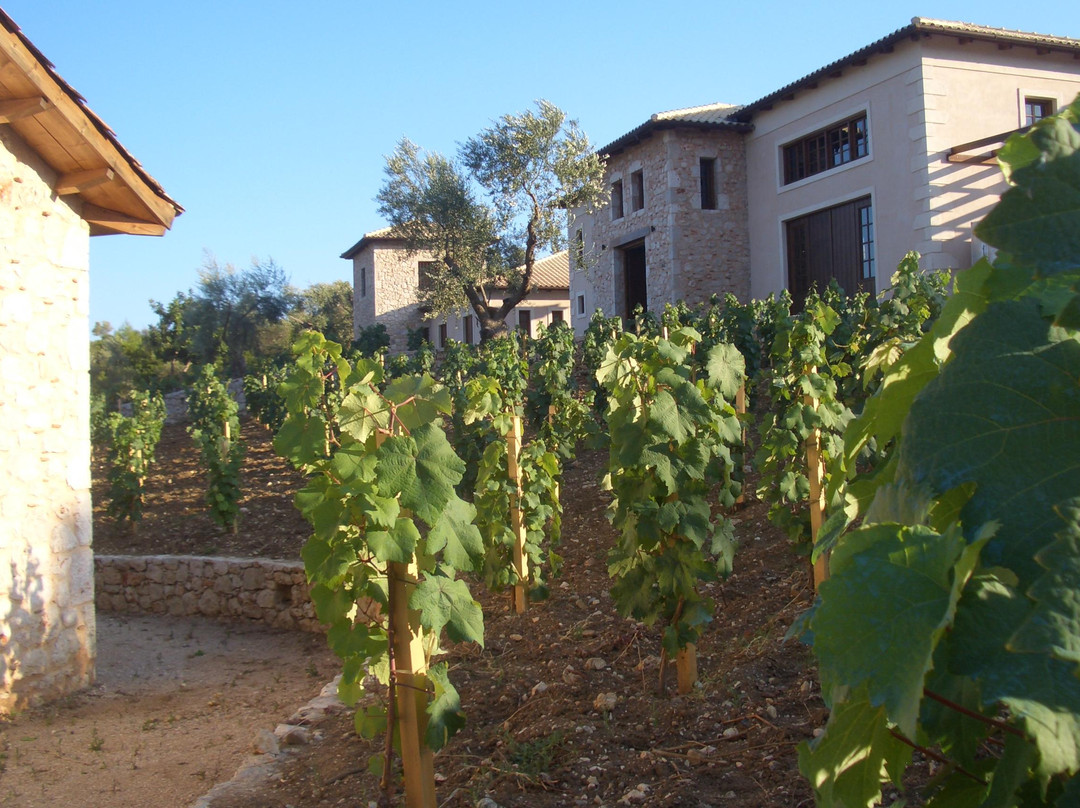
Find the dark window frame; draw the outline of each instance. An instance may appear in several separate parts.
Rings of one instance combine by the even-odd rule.
[[[517,328],[522,331],[528,336],[532,337],[532,325],[531,309],[518,309],[518,321]]]
[[[564,313],[562,309],[553,309],[550,313],[550,322],[553,326],[557,322],[564,322],[565,318]]]
[[[801,311],[806,293],[815,284],[820,292],[834,278],[848,295],[861,291],[875,292],[876,252],[872,196],[865,196],[809,212],[785,221],[787,287],[793,298],[793,312]]]
[[[639,169],[631,173],[630,179],[631,181],[631,213],[645,209],[645,194],[643,174],[643,170]]]
[[[1054,99],[1042,97],[1030,96],[1024,96],[1025,126],[1031,126],[1038,121],[1055,114],[1056,108],[1056,103]]]
[[[467,344],[472,344],[474,339],[473,319],[473,315],[466,315],[463,319],[463,341]]]
[[[870,153],[868,118],[866,111],[818,130],[782,146],[783,185],[788,185],[856,161],[868,157]]]
[[[700,157],[699,164],[700,206],[702,210],[717,210],[716,176],[716,158],[708,157]]]
[[[623,185],[622,180],[616,180],[611,187],[611,213],[613,221],[624,218]]]
[[[360,267],[360,298],[366,298],[367,294],[367,267]]]
[[[445,322],[440,324],[438,332],[439,340],[438,348],[441,349],[445,348],[448,338],[448,327]]]
[[[585,295],[580,293],[577,297],[578,307],[578,315],[584,315],[586,310]]]

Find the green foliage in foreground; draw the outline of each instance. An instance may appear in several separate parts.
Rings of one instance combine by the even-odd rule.
[[[483,553],[473,507],[454,493],[465,467],[448,443],[440,417],[450,412],[450,392],[427,375],[403,376],[384,385],[383,370],[377,362],[361,359],[353,365],[342,356],[341,347],[310,331],[296,340],[294,369],[283,386],[288,415],[274,442],[275,450],[309,475],[309,483],[296,495],[296,504],[314,530],[302,553],[319,619],[329,625],[328,644],[345,663],[339,691],[347,704],[357,703],[369,672],[385,684],[391,684],[393,632],[423,632],[427,656],[436,653],[443,630],[451,640],[483,643],[483,616],[457,572],[475,569]],[[430,667],[427,678],[434,691],[428,705],[427,744],[437,750],[464,723],[457,697],[443,664]],[[393,625],[388,612],[389,564],[417,564],[419,582],[412,588],[409,604],[414,616],[409,626]],[[388,730],[386,709],[357,713],[357,728],[368,735]]]
[[[927,334],[884,372],[879,390],[845,432],[844,460],[851,475],[859,453],[871,442],[892,447],[883,466],[847,486],[848,515],[862,521],[838,540],[832,557],[831,576],[802,626],[820,663],[823,692],[832,710],[824,735],[800,748],[800,768],[814,786],[819,806],[870,806],[880,799],[882,782],[899,782],[915,747],[929,749],[945,761],[927,788],[928,806],[958,808],[981,806],[1064,807],[1080,805],[1080,503],[1080,170],[1080,101],[1061,115],[1038,123],[1029,135],[1012,137],[999,154],[1012,187],[976,230],[980,238],[1000,250],[994,265],[983,261],[957,277],[956,290]]]

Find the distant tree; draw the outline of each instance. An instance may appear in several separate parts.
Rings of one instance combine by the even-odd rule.
[[[462,146],[456,162],[436,153],[425,153],[405,138],[387,160],[385,182],[378,195],[379,210],[412,251],[426,251],[436,258],[436,268],[418,294],[434,316],[446,316],[469,307],[478,319],[482,341],[506,331],[505,317],[532,290],[534,265],[544,251],[556,252],[564,247],[566,210],[573,206],[594,207],[603,196],[603,166],[580,127],[553,104],[539,100],[534,111],[504,116]],[[492,287],[506,288],[500,305],[491,303]]]
[[[317,329],[329,340],[347,347],[353,340],[353,308],[352,287],[347,281],[339,280],[328,283],[314,283],[299,294],[297,306],[290,317],[298,327]]]
[[[241,271],[230,265],[220,266],[212,256],[208,255],[200,272],[200,280],[185,311],[185,319],[193,330],[191,345],[196,359],[204,364],[220,361],[228,375],[235,377],[245,375],[248,357],[266,352],[260,349],[260,334],[283,321],[294,305],[296,293],[289,285],[286,273],[271,258],[264,262],[254,260],[248,269]],[[278,334],[273,340],[275,344],[282,341]]]
[[[162,365],[143,334],[126,322],[115,330],[108,321],[96,323],[91,331],[94,338],[90,344],[90,374],[91,390],[93,394],[103,396],[109,409],[114,409],[118,397],[128,397],[134,389],[157,388],[162,369]]]
[[[149,305],[158,318],[158,322],[146,328],[145,337],[148,347],[165,366],[165,378],[166,386],[181,386],[187,376],[195,357],[191,343],[193,332],[187,319],[192,303],[192,296],[179,292],[167,305],[150,299]]]

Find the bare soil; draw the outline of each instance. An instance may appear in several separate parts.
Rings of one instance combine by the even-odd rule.
[[[669,671],[664,694],[659,691],[660,631],[619,617],[609,595],[605,556],[615,537],[605,515],[608,499],[597,483],[604,455],[583,451],[563,478],[563,570],[546,601],[532,604],[525,616],[512,615],[507,595],[486,593],[479,582],[469,583],[485,614],[486,647],[452,646],[446,656],[469,723],[435,759],[441,806],[473,806],[486,795],[501,806],[645,805],[652,806],[800,807],[813,805],[810,790],[797,771],[796,747],[826,720],[810,655],[799,643],[783,639],[791,623],[813,601],[808,565],[765,518],[766,504],[752,500],[734,516],[739,544],[733,576],[707,590],[717,603],[715,620],[697,649],[701,686],[687,697],[674,694],[674,670]],[[242,482],[246,492],[239,533],[225,535],[204,514],[197,454],[182,427],[167,427],[151,477],[146,516],[135,535],[103,517],[102,467],[95,465],[95,547],[97,552],[188,553],[296,558],[308,532],[290,500],[304,480],[273,454],[268,433],[250,421],[243,426],[249,449]],[[324,722],[325,738],[285,761],[281,775],[240,800],[215,801],[216,808],[308,806],[367,806],[380,800],[376,779],[367,773],[367,761],[382,745],[357,737],[348,714]],[[281,669],[299,663],[302,682],[312,651],[298,651],[290,634],[261,639]],[[202,743],[179,733],[162,732],[184,753],[194,754]],[[199,763],[207,787],[231,774],[227,763],[211,770]],[[286,714],[312,695],[280,688]],[[131,712],[138,696],[116,693],[113,710]],[[84,739],[67,747],[94,762],[110,745],[93,754]],[[58,706],[53,720],[63,723],[80,704]],[[615,694],[615,707],[607,712],[596,705],[603,694]],[[9,740],[24,732],[17,724],[0,729]],[[319,675],[332,672],[333,663],[318,662]],[[266,728],[283,718],[267,710]],[[329,677],[310,678],[313,692]],[[216,710],[205,697],[202,712]],[[120,799],[115,804],[151,804]],[[6,760],[10,778],[13,752]]]

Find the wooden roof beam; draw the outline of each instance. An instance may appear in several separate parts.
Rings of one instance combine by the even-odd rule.
[[[115,173],[111,168],[105,167],[103,168],[72,172],[62,175],[58,180],[54,190],[60,196],[81,193],[86,190],[111,181],[115,178]]]
[[[167,229],[166,225],[140,220],[121,213],[85,203],[82,209],[82,217],[90,226],[92,235],[100,235],[114,233],[119,233],[135,235],[163,236]]]
[[[0,100],[0,124],[9,124],[16,120],[34,116],[46,111],[50,108],[51,104],[44,96],[31,96],[33,97]]]

